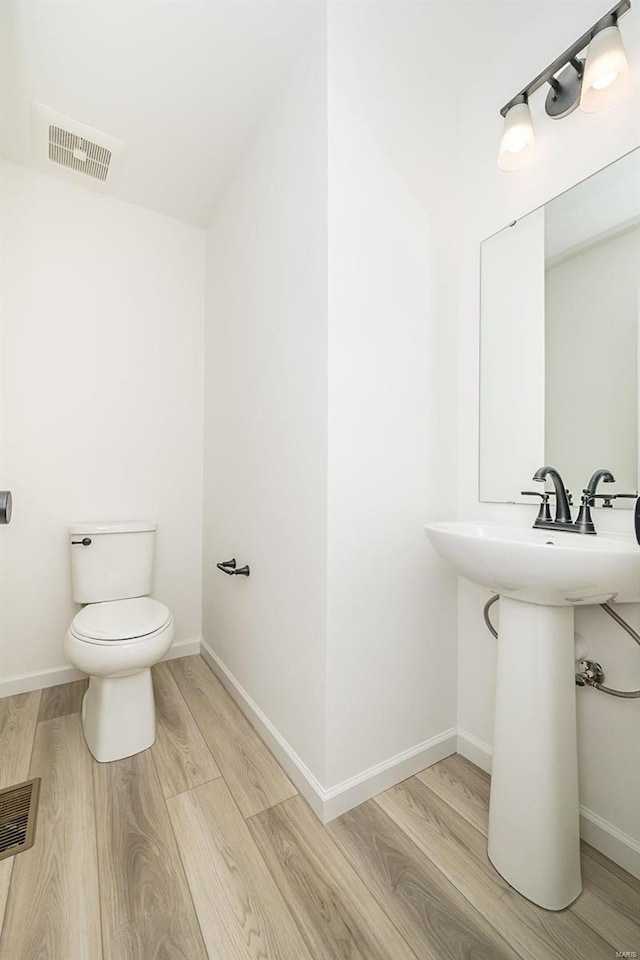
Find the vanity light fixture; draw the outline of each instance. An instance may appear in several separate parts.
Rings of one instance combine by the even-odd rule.
[[[520,100],[512,105],[505,117],[505,122],[499,150],[499,165],[501,169],[508,171],[516,170],[528,163],[535,153],[535,136],[531,114],[527,99],[523,96]]]
[[[535,155],[535,136],[528,102],[531,95],[546,83],[550,86],[545,105],[546,113],[555,120],[569,115],[579,104],[586,113],[596,112],[609,106],[618,100],[630,86],[630,71],[617,21],[630,10],[630,0],[620,0],[612,10],[599,20],[500,110],[505,120],[498,158],[498,166],[505,171],[517,170],[524,166]],[[577,55],[588,46],[586,62]]]
[[[587,113],[596,112],[609,106],[622,96],[630,86],[631,79],[629,67],[616,18],[612,17],[611,25],[599,31],[594,37],[589,45],[582,84],[580,107]]]

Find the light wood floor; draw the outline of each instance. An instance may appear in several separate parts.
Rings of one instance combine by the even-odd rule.
[[[570,909],[554,914],[537,908],[513,891],[492,868],[486,854],[489,777],[459,756],[450,757],[322,827],[203,660],[193,656],[154,667],[158,722],[158,739],[151,750],[115,764],[96,764],[84,744],[79,713],[85,681],[0,700],[0,787],[35,776],[43,777],[36,843],[32,849],[0,863],[1,960],[340,960],[612,960],[618,951],[640,951],[640,883],[590,847],[583,848],[584,893]]]

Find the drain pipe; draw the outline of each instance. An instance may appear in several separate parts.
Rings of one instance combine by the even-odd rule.
[[[602,682],[605,678],[603,669],[596,661],[582,660],[579,664],[581,671],[575,675],[576,686],[591,686],[600,691],[613,696],[630,699],[640,698],[640,690],[630,691],[621,691],[605,686]],[[640,645],[640,634],[606,603],[600,605],[603,610],[613,619]],[[500,598],[499,594],[495,594],[488,600],[483,609],[483,616],[485,624],[493,636],[497,639],[498,634],[489,617],[489,610]]]

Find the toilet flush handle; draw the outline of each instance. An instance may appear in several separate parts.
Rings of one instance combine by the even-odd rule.
[[[91,538],[87,537],[86,537],[81,540],[77,541],[71,541],[72,545],[80,545],[87,546],[91,544],[92,542]]]

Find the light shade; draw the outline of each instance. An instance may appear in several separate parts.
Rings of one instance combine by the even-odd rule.
[[[620,32],[615,24],[598,32],[591,41],[588,48],[582,86],[580,105],[585,112],[597,112],[615,103],[629,87],[631,80],[629,67]]]
[[[501,169],[507,171],[512,171],[522,168],[535,156],[535,138],[530,109],[527,103],[517,103],[509,109],[506,115],[499,151],[498,164]]]

